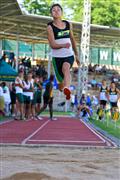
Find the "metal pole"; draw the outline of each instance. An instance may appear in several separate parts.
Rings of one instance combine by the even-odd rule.
[[[88,75],[89,53],[90,39],[90,27],[91,11],[91,1],[89,0],[84,0],[84,9],[83,20],[82,27],[81,44],[81,53],[80,62],[81,66],[79,67],[78,78],[78,98],[79,100],[82,93],[83,89],[86,93],[87,89]]]
[[[35,53],[35,47],[33,42],[32,44],[32,61],[34,61]]]
[[[3,50],[2,43],[2,38],[0,41],[0,59],[2,56],[2,48]]]
[[[17,39],[16,46],[16,71],[18,71],[18,67],[19,55],[19,40],[18,27],[17,28],[17,34],[16,41]]]

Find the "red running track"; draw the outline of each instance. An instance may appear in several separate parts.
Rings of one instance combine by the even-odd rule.
[[[51,121],[46,117],[44,117],[43,120],[39,121],[34,120],[26,121],[13,121],[6,123],[0,125],[0,143],[5,144],[24,144],[22,145],[29,144],[54,144],[71,145],[92,146],[113,146],[110,142],[106,140],[100,135],[93,130],[88,127],[82,122],[79,120],[73,118],[67,117],[59,117],[58,116],[57,121]]]

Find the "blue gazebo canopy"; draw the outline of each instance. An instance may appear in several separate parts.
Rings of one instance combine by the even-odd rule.
[[[7,63],[2,59],[0,61],[0,81],[14,81],[16,76],[17,76],[18,73],[15,71],[17,70],[15,70],[11,67],[12,66]]]

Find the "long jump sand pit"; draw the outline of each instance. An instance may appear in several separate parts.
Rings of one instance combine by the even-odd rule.
[[[98,149],[94,148],[76,148],[46,147],[29,147],[1,146],[1,152],[0,156],[1,162],[1,179],[4,180],[86,180],[90,179],[95,180],[120,180],[120,153],[119,149],[106,149],[102,148]]]

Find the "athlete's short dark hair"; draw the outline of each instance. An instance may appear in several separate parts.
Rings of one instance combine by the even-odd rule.
[[[102,83],[104,81],[106,81],[106,79],[102,79]]]
[[[110,82],[112,83],[110,84],[115,84],[116,85],[115,81],[114,80]]]
[[[63,9],[61,5],[57,3],[56,3],[52,5],[50,9],[50,13],[52,13],[52,11],[53,7],[58,6],[61,10],[62,12],[63,10]]]

